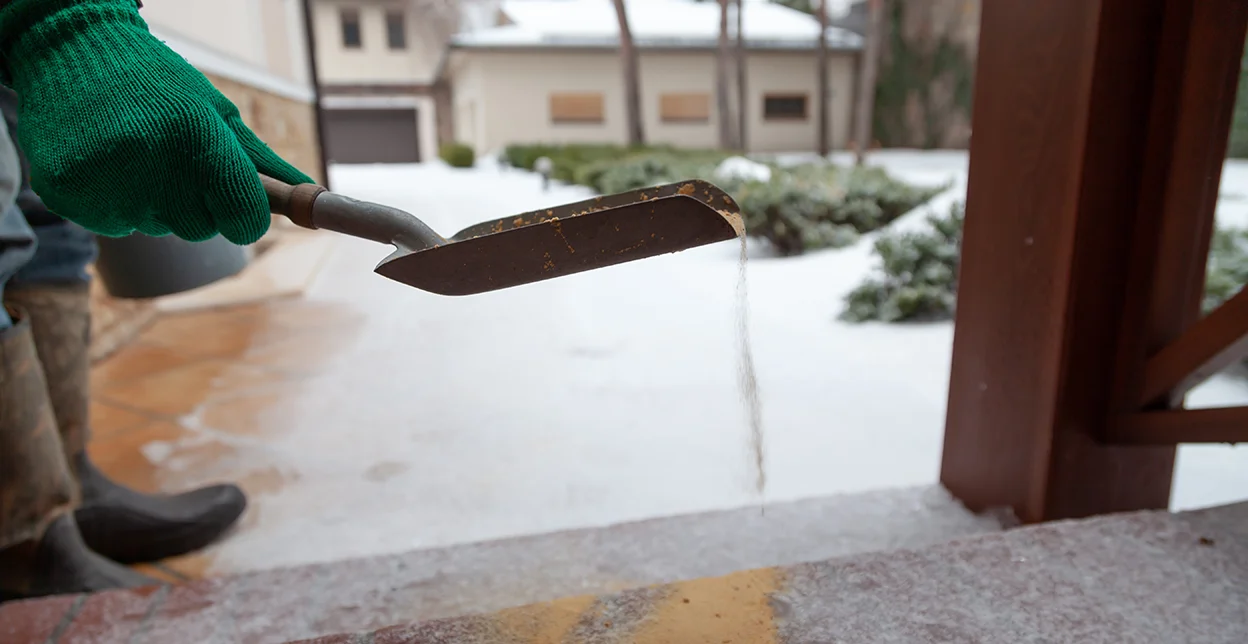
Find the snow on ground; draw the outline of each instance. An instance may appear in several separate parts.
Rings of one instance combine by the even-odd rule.
[[[278,439],[273,449],[304,482],[263,500],[260,521],[271,527],[243,532],[223,544],[217,557],[221,567],[250,569],[588,526],[756,503],[745,419],[737,391],[733,306],[738,248],[730,242],[504,291],[465,298],[446,298],[415,291],[367,273],[386,253],[381,246],[344,238],[309,297],[365,311],[367,325],[349,342],[351,359],[338,361],[306,384],[313,404],[281,413],[297,414],[296,423],[358,427],[345,439],[340,431],[305,432]],[[777,260],[752,242],[748,272],[753,346],[763,400],[769,501],[934,483],[938,475],[953,325],[851,325],[836,321],[842,298],[872,267],[870,235],[854,247]],[[488,165],[466,171],[432,164],[416,166],[348,166],[333,168],[335,191],[408,209],[445,235],[476,222],[588,197],[581,187],[557,186],[543,193],[538,176]],[[1248,497],[1248,448],[1203,446],[1181,448],[1173,507],[1188,508]],[[958,152],[886,152],[873,159],[913,183],[955,184],[931,206],[942,210],[965,192],[966,155]],[[1191,396],[1198,406],[1248,401],[1248,384],[1218,377]],[[1224,192],[1248,191],[1248,166],[1234,166]],[[363,482],[368,469],[384,465],[389,475],[384,485]],[[895,221],[894,227],[921,226],[926,207]],[[1226,209],[1248,216],[1248,204]]]

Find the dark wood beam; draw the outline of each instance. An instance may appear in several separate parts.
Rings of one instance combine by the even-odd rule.
[[[1145,357],[1178,336],[1193,319],[1200,290],[1194,265],[1203,265],[1219,172],[1233,100],[1240,52],[1244,41],[1245,4],[1237,0],[994,0],[983,7],[974,107],[967,208],[941,482],[973,510],[1007,506],[1026,522],[1168,506],[1174,447],[1124,447],[1103,443],[1114,418],[1135,410]]]
[[[1143,412],[1122,416],[1112,426],[1108,439],[1119,445],[1175,445],[1185,443],[1227,443],[1248,442],[1248,407],[1227,407],[1229,408],[1187,409]]]
[[[1248,5],[1240,0],[1169,0],[1159,81],[1141,203],[1142,213],[1135,226],[1128,316],[1141,320],[1141,324],[1125,327],[1121,341],[1122,353],[1116,392],[1117,412],[1131,413],[1145,406],[1151,410],[1182,407],[1183,386],[1168,392],[1159,391],[1157,382],[1149,383],[1148,357],[1156,357],[1200,320],[1207,261],[1222,170],[1237,90],[1248,17]]]
[[[1190,327],[1180,336],[1147,361],[1139,403],[1141,407],[1165,401],[1174,396],[1181,396],[1200,383],[1248,355],[1248,289],[1244,289]]]
[[[1120,233],[1132,227],[1146,142],[1156,54],[1164,10],[1164,1],[1061,0],[1039,3],[1022,0],[995,0],[983,5],[974,101],[967,205],[941,481],[972,510],[1009,506],[1024,523],[1098,513],[1108,508],[1164,505],[1169,489],[1131,493],[1103,475],[1111,471],[1146,471],[1152,475],[1166,474],[1173,455],[1164,452],[1139,459],[1097,446],[1092,437],[1107,412],[1105,382],[1111,379],[1114,339],[1121,323],[1121,293],[1128,281],[1125,270],[1129,245]],[[1057,488],[1059,479],[1079,481],[1091,492],[1084,498]]]

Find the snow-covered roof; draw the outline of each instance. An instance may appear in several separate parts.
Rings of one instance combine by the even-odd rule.
[[[616,47],[619,33],[617,17],[611,0],[502,0],[499,13],[505,18],[504,24],[462,33],[453,39],[453,46],[462,48],[528,47]],[[715,0],[626,0],[629,25],[635,43],[640,47],[702,48],[715,46],[719,34],[720,6]],[[813,16],[764,0],[744,0],[742,21],[747,46],[754,48],[815,48],[820,26]],[[829,28],[826,34],[828,45],[835,49],[859,49],[862,43],[859,36],[841,28]]]

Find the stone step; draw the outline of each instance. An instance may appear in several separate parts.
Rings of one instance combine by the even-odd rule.
[[[493,611],[565,597],[594,595],[773,566],[783,566],[884,549],[915,548],[1002,529],[994,518],[973,516],[938,486],[856,494],[667,518],[346,561],[261,572],[167,588],[61,597],[0,605],[0,643],[13,644],[28,642],[77,643],[220,642],[273,643]]]
[[[1117,644],[1127,642],[1242,644],[1248,641],[1248,502],[1186,513],[1140,512],[1043,525],[966,538],[922,549],[861,554],[819,562],[767,568],[598,596],[575,597],[479,615],[437,620],[375,631],[317,638],[303,644],[624,644],[825,644],[1066,642]]]

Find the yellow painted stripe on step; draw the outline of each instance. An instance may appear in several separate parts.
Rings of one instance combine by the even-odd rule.
[[[725,577],[702,579],[630,591],[621,595],[576,597],[500,611],[473,621],[473,642],[496,644],[671,644],[776,644],[778,637],[770,596],[782,586],[782,573],[775,568],[734,573]]]
[[[781,573],[774,568],[735,573],[725,577],[693,580],[672,585],[670,594],[657,605],[652,620],[643,623],[630,640],[638,644],[776,644],[778,637],[770,596],[782,585]]]

